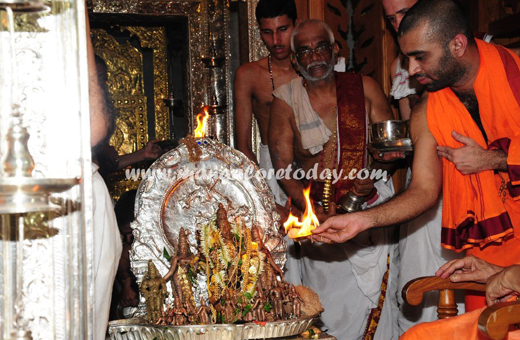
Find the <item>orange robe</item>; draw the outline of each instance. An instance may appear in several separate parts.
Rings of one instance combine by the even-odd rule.
[[[501,149],[507,154],[508,172],[485,171],[470,175],[462,175],[451,161],[443,159],[443,213],[441,242],[443,247],[457,251],[467,250],[468,255],[473,255],[494,264],[504,266],[520,263],[520,70],[520,58],[515,54],[502,47],[488,44],[477,39],[480,61],[480,67],[474,85],[483,127],[488,137],[488,145],[480,130],[465,107],[451,89],[447,88],[428,94],[427,117],[429,128],[439,145],[457,148],[464,146],[452,137],[452,131],[468,136],[487,149]],[[480,299],[479,308],[485,305],[484,299]],[[500,191],[503,184],[507,184],[507,189]],[[466,306],[468,310],[475,309],[471,306]]]
[[[414,326],[401,336],[399,340],[432,340],[436,339],[445,340],[451,339],[464,340],[490,340],[478,331],[478,319],[484,308],[455,317],[421,324]],[[508,333],[508,335],[504,340],[520,340],[520,330],[516,330]]]

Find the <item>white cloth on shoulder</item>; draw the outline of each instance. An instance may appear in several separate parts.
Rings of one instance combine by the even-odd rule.
[[[327,127],[321,118],[312,108],[308,94],[304,87],[302,78],[295,78],[289,83],[282,85],[273,92],[274,96],[285,101],[293,110],[297,126],[301,135],[302,147],[310,152],[314,155],[323,150],[323,146],[329,139],[332,133]]]
[[[403,59],[399,54],[396,70],[396,75],[392,83],[392,87],[390,93],[391,96],[396,100],[404,98],[417,93],[417,90],[411,86],[409,80],[410,76],[408,70],[402,67]]]
[[[334,71],[337,72],[346,72],[347,67],[346,63],[346,59],[345,58],[340,56],[340,57],[337,58],[337,61],[334,67]]]
[[[93,265],[94,275],[94,340],[104,340],[108,325],[109,313],[111,301],[113,284],[116,274],[122,250],[122,244],[112,201],[106,185],[98,171],[98,166],[92,163],[93,218],[94,248],[94,261]]]

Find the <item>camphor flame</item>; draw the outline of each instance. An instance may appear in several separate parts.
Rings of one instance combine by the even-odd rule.
[[[209,117],[209,108],[210,107],[206,106],[203,108],[204,112],[205,113],[199,113],[196,118],[198,123],[197,127],[194,131],[194,137],[199,138],[204,138],[206,134],[207,121]]]
[[[285,230],[289,237],[294,239],[311,235],[311,231],[317,228],[320,224],[318,219],[314,212],[312,203],[310,199],[310,184],[309,187],[303,190],[304,198],[305,196],[306,208],[303,217],[303,219],[300,223],[299,219],[290,213],[288,218],[284,225]],[[299,229],[298,231],[294,230],[290,232],[291,229]]]

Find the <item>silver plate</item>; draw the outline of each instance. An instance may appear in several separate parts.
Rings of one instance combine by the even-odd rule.
[[[189,232],[188,240],[192,254],[198,254],[196,246],[196,233],[199,227],[209,222],[216,214],[219,203],[223,204],[228,213],[228,218],[231,222],[238,217],[243,219],[247,227],[258,226],[262,228],[265,244],[271,252],[276,263],[283,269],[286,259],[286,243],[278,230],[280,223],[280,216],[276,213],[274,199],[266,181],[256,166],[245,155],[230,147],[209,139],[196,139],[200,145],[202,153],[198,162],[190,162],[188,150],[184,144],[166,153],[152,165],[139,186],[135,206],[136,219],[131,226],[134,230],[134,240],[130,254],[131,268],[140,284],[147,269],[147,263],[150,258],[163,276],[168,272],[169,264],[163,254],[164,248],[173,257],[176,248],[179,231],[182,226]],[[194,301],[200,301],[200,297],[207,299],[206,276],[201,272],[196,278],[197,284],[194,285]],[[146,309],[142,297],[138,308],[133,310],[131,314],[125,311],[125,316],[143,316]],[[165,302],[172,304],[171,284],[167,284],[169,297]],[[235,176],[222,176],[227,172],[233,171]],[[198,170],[209,172],[205,175],[196,174]],[[247,175],[248,170],[254,169],[252,176]]]
[[[409,138],[399,139],[400,140],[381,142],[373,142],[368,144],[367,147],[370,151],[384,151],[388,152],[393,151],[402,151],[404,152],[413,151],[413,146],[412,142]]]
[[[219,325],[201,325],[179,326],[153,326],[145,324],[140,319],[118,320],[109,322],[109,333],[107,339],[114,340],[187,340],[191,339],[202,340],[231,340],[254,339],[261,339],[287,337],[299,334],[308,329],[316,320],[317,316],[309,317],[291,320],[268,322],[262,325],[254,323],[249,323],[238,325],[223,324]]]

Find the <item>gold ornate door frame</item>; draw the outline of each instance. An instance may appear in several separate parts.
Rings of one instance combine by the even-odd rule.
[[[228,145],[233,140],[232,109],[230,104],[231,92],[229,69],[229,12],[225,2],[218,0],[157,1],[152,0],[128,1],[102,0],[88,0],[90,18],[101,23],[116,24],[121,23],[122,29],[139,38],[141,46],[153,49],[154,85],[155,138],[161,140],[170,139],[170,115],[163,100],[168,98],[168,84],[167,57],[164,27],[148,27],[149,25],[161,26],[170,20],[177,20],[181,17],[187,19],[187,40],[189,44],[185,66],[183,99],[188,122],[187,133],[192,132],[196,123],[196,115],[202,111],[203,106],[211,104],[212,94],[207,91],[210,82],[218,83],[217,99],[220,105],[226,106],[225,113],[227,119]],[[126,110],[133,105],[134,116],[126,117],[130,122],[130,128],[125,132],[119,129],[110,143],[118,149],[119,154],[125,154],[142,149],[148,140],[146,105],[146,98],[143,91],[135,90],[131,97],[121,98],[113,98],[116,108]],[[218,52],[226,61],[215,77],[211,75],[201,59],[211,54],[212,48],[218,47]],[[114,199],[124,192],[137,187],[139,182],[126,179],[122,173],[110,180]],[[132,75],[128,77],[134,83],[142,82],[142,77]],[[143,21],[147,27],[133,26],[127,26],[129,22],[139,25]],[[103,50],[102,46],[95,46],[96,50]],[[109,43],[116,47],[115,40]],[[101,58],[107,60],[101,51]],[[127,46],[127,50],[131,51],[132,46]],[[119,125],[125,128],[125,123]],[[132,133],[132,126],[136,127]]]
[[[210,104],[212,98],[208,96],[207,89],[209,73],[201,60],[211,52],[208,46],[210,19],[214,17],[214,13],[210,16],[208,12],[208,1],[196,0],[172,1],[137,0],[129,1],[105,0],[87,0],[92,16],[101,15],[109,15],[117,21],[118,16],[153,17],[164,18],[179,16],[186,17],[188,22],[189,55],[186,67],[186,89],[184,100],[188,106],[189,120],[189,132],[193,131],[196,114],[200,112],[203,106]],[[227,105],[226,111],[228,126],[228,142],[232,141],[232,120],[230,116],[230,98],[231,90],[229,72],[229,36],[228,32],[229,22],[229,14],[227,8],[223,14],[224,22],[219,24],[221,31],[211,33],[212,38],[221,40],[217,45],[222,46],[223,50],[219,51],[225,58],[225,63],[220,74],[221,79],[216,80],[225,86],[218,95],[221,104]],[[158,138],[169,137],[157,135]],[[212,0],[217,2],[220,0]]]
[[[131,44],[128,40],[121,43],[104,29],[92,29],[91,34],[95,52],[105,63],[107,71],[107,86],[117,115],[116,128],[111,138],[110,143],[120,155],[130,154],[144,148],[149,139],[147,100],[144,89],[144,75],[143,52]],[[168,109],[163,103],[163,98],[167,97],[168,86],[167,72],[166,33],[164,27],[154,27],[120,26],[119,31],[129,33],[129,38],[138,37],[140,48],[150,48],[153,54],[153,107],[156,139],[168,139],[170,135],[170,119]],[[125,192],[131,189],[137,189],[139,181],[126,179],[124,172],[117,172],[108,176],[108,184],[111,194],[116,200]]]

